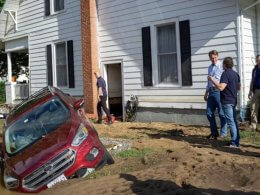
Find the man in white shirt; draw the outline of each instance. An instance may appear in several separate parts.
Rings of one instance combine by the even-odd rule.
[[[208,81],[207,87],[205,92],[204,99],[207,103],[207,117],[209,121],[210,125],[211,134],[206,138],[211,139],[217,139],[219,136],[216,123],[215,114],[214,114],[217,108],[219,116],[221,125],[220,136],[222,138],[226,137],[227,133],[227,124],[220,100],[220,92],[214,85],[211,81]],[[223,67],[222,63],[218,60],[218,52],[215,50],[213,50],[209,52],[209,56],[211,63],[211,64],[208,69],[208,76],[210,76],[214,78],[217,82],[219,82],[223,71]]]

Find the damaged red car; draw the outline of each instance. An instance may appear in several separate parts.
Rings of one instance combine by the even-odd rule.
[[[31,96],[25,101],[16,106],[7,116],[3,132],[3,139],[1,155],[3,180],[6,188],[22,192],[39,192],[56,184],[61,181],[77,177],[84,177],[105,165],[114,163],[113,159],[101,142],[94,127],[85,115],[82,107],[85,101],[81,99],[77,100],[69,95],[54,87],[46,87]]]

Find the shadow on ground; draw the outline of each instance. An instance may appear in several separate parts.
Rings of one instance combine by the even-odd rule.
[[[260,195],[260,193],[256,192],[246,192],[234,190],[229,191],[225,191],[217,189],[207,189],[197,188],[189,184],[182,183],[181,187],[175,183],[171,181],[160,180],[150,179],[144,181],[138,180],[135,176],[128,174],[120,174],[120,177],[125,179],[125,180],[133,182],[131,185],[131,189],[133,193],[140,195],[145,195],[145,194],[149,195],[162,194],[167,194],[171,195],[175,194],[182,195],[192,195],[211,194],[232,195]]]

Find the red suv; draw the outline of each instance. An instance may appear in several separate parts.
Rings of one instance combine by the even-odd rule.
[[[38,192],[51,187],[61,181],[77,177],[84,177],[106,164],[112,164],[114,161],[99,139],[96,131],[92,124],[85,115],[83,108],[84,100],[77,100],[69,95],[64,93],[58,89],[53,87],[46,87],[31,96],[25,101],[16,106],[9,114],[6,120],[3,135],[1,158],[3,180],[6,188],[23,192]]]

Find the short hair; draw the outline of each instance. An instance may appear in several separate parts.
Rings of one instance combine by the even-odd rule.
[[[223,64],[226,68],[230,69],[234,66],[233,61],[234,60],[230,57],[226,57],[225,59],[224,57]]]
[[[217,55],[218,56],[219,55],[217,50],[213,50],[209,52],[209,57],[212,55]]]
[[[256,59],[260,57],[260,55],[258,55],[257,54]]]

